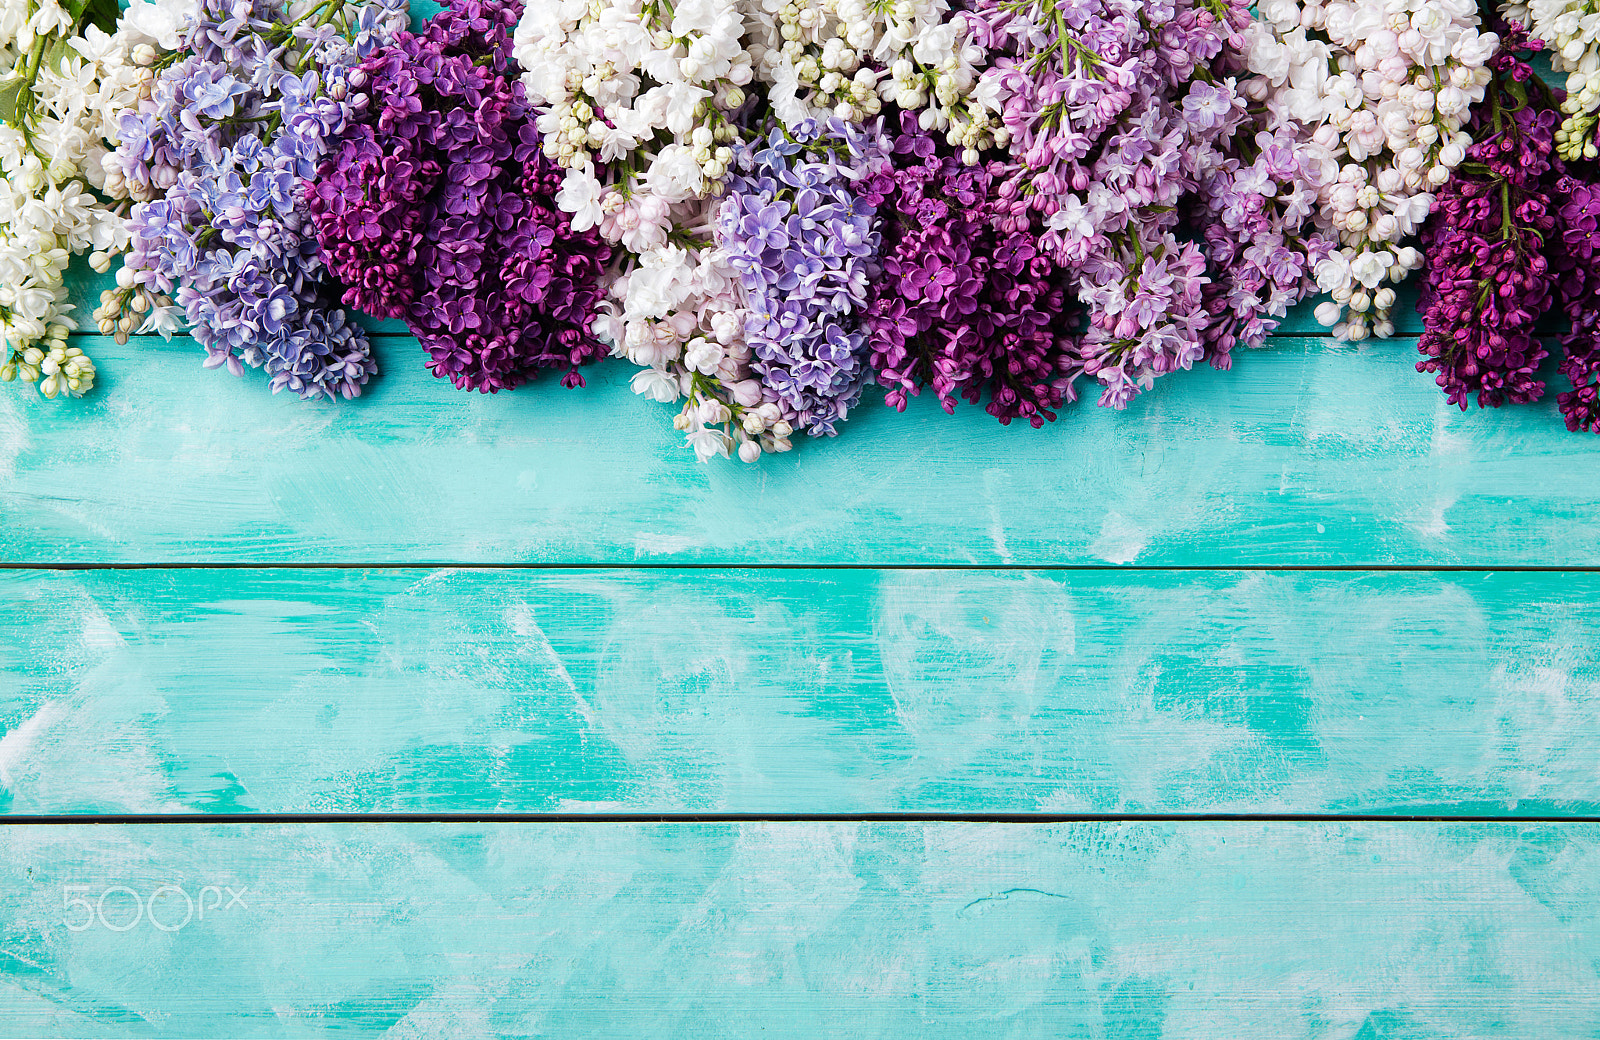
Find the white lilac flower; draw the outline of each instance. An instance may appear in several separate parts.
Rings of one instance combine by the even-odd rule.
[[[1272,0],[1262,5],[1252,33],[1250,67],[1265,85],[1265,100],[1316,131],[1329,126],[1336,134],[1337,174],[1320,186],[1319,205],[1339,237],[1340,248],[1318,264],[1317,281],[1338,306],[1319,306],[1317,315],[1341,340],[1393,335],[1392,294],[1377,290],[1384,282],[1399,283],[1423,263],[1420,252],[1400,244],[1418,230],[1432,208],[1433,194],[1463,159],[1470,139],[1464,129],[1472,105],[1481,100],[1490,75],[1486,64],[1500,42],[1495,33],[1482,31],[1475,0]]]
[[[116,148],[119,116],[148,94],[158,39],[140,26],[171,31],[185,5],[181,0],[136,1],[111,33],[91,20],[110,16],[94,4],[77,20],[52,0],[31,5],[27,0],[0,0],[0,82],[10,83],[10,91],[0,88],[0,170],[7,175],[0,189],[0,380],[35,382],[46,397],[80,396],[94,385],[95,367],[79,348],[67,346],[67,335],[76,325],[62,280],[71,256],[88,252],[91,267],[103,274],[129,242],[124,220],[128,186],[104,160]],[[169,301],[143,294],[103,330],[123,337],[150,324]]]
[[[1600,122],[1600,5],[1593,0],[1530,0],[1525,3],[1505,3],[1501,8],[1504,18],[1528,29],[1532,38],[1545,40],[1554,70],[1567,74],[1567,96],[1561,107],[1566,119],[1556,133],[1556,147],[1561,158],[1570,161],[1600,158],[1600,146],[1595,137]]]
[[[973,154],[1005,141],[999,100],[992,90],[979,89],[985,51],[976,45],[969,15],[953,12],[946,0],[904,0],[895,4],[847,0],[751,0],[752,49],[761,79],[771,87],[768,96],[778,117],[789,126],[806,117],[825,118],[830,115],[856,123],[878,114],[887,102],[921,114],[923,129],[941,131],[952,145]]]

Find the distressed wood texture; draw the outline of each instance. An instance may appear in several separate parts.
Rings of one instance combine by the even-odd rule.
[[[639,562],[1239,565],[1336,564],[1600,566],[1600,438],[1566,434],[1552,404],[1461,415],[1411,366],[1407,341],[1360,348],[1289,339],[1240,358],[1233,373],[1202,371],[1167,378],[1125,414],[1080,404],[1047,430],[1005,429],[974,407],[949,418],[924,399],[905,416],[864,404],[838,444],[812,444],[753,466],[696,464],[670,424],[671,411],[629,393],[627,365],[597,367],[587,391],[563,391],[553,380],[494,398],[464,394],[426,374],[413,341],[392,338],[379,348],[387,372],[366,399],[313,407],[199,365],[192,342],[97,343],[106,385],[81,402],[48,402],[23,392],[0,395],[0,560],[11,562],[635,563]]]
[[[1600,829],[1593,825],[1235,824],[1030,826],[931,824],[193,826],[13,828],[0,849],[0,1019],[21,1036],[123,1037],[658,1038],[1170,1038],[1174,1040],[1576,1038],[1600,1035]],[[168,933],[135,916],[153,903],[161,926],[176,927],[209,885],[207,916]]]
[[[11,814],[218,812],[882,812],[1599,814],[1600,574],[625,570],[621,571],[170,571],[0,572],[0,810]]]

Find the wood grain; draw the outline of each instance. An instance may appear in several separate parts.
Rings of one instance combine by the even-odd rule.
[[[383,341],[384,375],[367,398],[323,407],[267,394],[260,382],[200,368],[193,343],[137,340],[122,348],[100,342],[106,385],[83,402],[48,402],[26,393],[0,394],[0,562],[157,562],[907,564],[1367,565],[1600,566],[1600,438],[1567,435],[1551,403],[1464,415],[1448,406],[1428,379],[1411,370],[1405,342],[1364,349],[1291,339],[1240,359],[1233,373],[1202,371],[1167,378],[1125,414],[1080,405],[1047,430],[1004,429],[976,408],[949,417],[922,400],[905,416],[865,403],[839,443],[809,444],[756,465],[697,465],[670,424],[670,410],[630,394],[625,364],[594,369],[589,390],[563,391],[554,380],[493,398],[461,393],[426,374],[411,340]]]
[[[1600,814],[1600,615],[1600,574],[1500,574],[631,570],[589,571],[0,571],[0,810],[14,814],[246,812],[1232,813]]]
[[[1285,824],[1176,825],[344,825],[7,828],[0,860],[0,1023],[20,1036],[799,1038],[1141,1037],[1192,1040],[1379,1038],[1589,1037],[1600,1030],[1600,829],[1593,825]],[[170,933],[134,916],[155,898],[157,922],[175,927],[207,885],[244,893]],[[66,900],[107,893],[103,920]]]

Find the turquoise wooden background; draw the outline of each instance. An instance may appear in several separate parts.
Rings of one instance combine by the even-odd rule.
[[[1600,439],[1566,434],[1552,404],[1461,415],[1413,367],[1413,339],[1350,347],[1323,339],[1305,309],[1232,371],[1167,378],[1124,415],[1078,406],[1047,430],[1001,429],[979,410],[861,408],[839,439],[749,466],[695,464],[662,408],[628,393],[626,365],[599,367],[584,392],[545,383],[491,399],[461,394],[426,374],[417,344],[390,329],[377,337],[383,376],[357,403],[311,407],[202,367],[192,342],[90,340],[102,385],[81,403],[0,393],[0,958],[0,1037],[478,1037],[1423,1038],[1600,1037]]]

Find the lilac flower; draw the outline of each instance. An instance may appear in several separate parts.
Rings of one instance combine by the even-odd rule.
[[[1551,251],[1561,299],[1572,328],[1561,338],[1564,354],[1560,369],[1573,388],[1559,395],[1558,402],[1569,430],[1600,433],[1600,247],[1597,225],[1600,221],[1600,184],[1568,175],[1557,184],[1563,235]]]
[[[1417,347],[1425,357],[1416,368],[1433,374],[1451,402],[1465,409],[1473,396],[1481,408],[1533,401],[1542,396],[1546,385],[1535,375],[1547,352],[1533,328],[1555,302],[1557,278],[1546,255],[1546,242],[1557,239],[1558,206],[1555,196],[1565,172],[1555,151],[1560,104],[1531,75],[1531,68],[1516,55],[1527,46],[1523,33],[1511,31],[1503,35],[1501,52],[1489,63],[1495,74],[1483,102],[1475,107],[1467,129],[1474,141],[1463,164],[1436,196],[1432,214],[1421,236],[1429,262],[1420,299],[1425,328]]]
[[[1182,102],[1182,110],[1187,121],[1197,129],[1208,130],[1223,124],[1233,116],[1234,97],[1232,91],[1223,87],[1198,81],[1192,86]]]
[[[490,392],[517,387],[545,368],[565,369],[563,386],[583,386],[578,367],[603,357],[607,350],[590,331],[611,251],[594,230],[578,233],[553,201],[562,184],[562,171],[545,153],[521,84],[509,64],[510,33],[522,10],[517,0],[462,0],[435,16],[422,34],[402,33],[392,43],[374,49],[351,78],[371,100],[341,131],[305,188],[316,234],[329,268],[345,285],[344,302],[385,317],[403,317],[429,354],[431,371],[461,388]]]
[[[870,375],[868,337],[863,323],[868,287],[880,274],[876,256],[881,242],[875,202],[858,194],[855,183],[888,169],[887,140],[878,128],[806,119],[788,131],[770,124],[752,145],[741,144],[734,149],[734,169],[727,178],[728,195],[718,214],[715,240],[740,278],[747,311],[745,337],[754,354],[753,369],[774,392],[786,422],[815,436],[837,434],[837,424],[858,401]]]
[[[1332,179],[1337,165],[1330,151],[1288,113],[1268,105],[1223,144],[1221,157],[1203,177],[1192,231],[1205,242],[1208,283],[1201,289],[1208,317],[1203,332],[1207,358],[1214,368],[1228,369],[1236,345],[1259,349],[1290,308],[1316,293],[1315,265],[1338,248],[1338,239],[1316,208],[1317,192]]]
[[[958,397],[984,405],[1003,425],[1020,418],[1036,428],[1056,418],[1055,409],[1072,398],[1069,349],[1077,322],[1066,269],[1039,249],[1039,222],[1016,217],[1002,193],[1006,168],[1000,163],[970,168],[919,126],[912,114],[904,114],[894,145],[893,168],[863,179],[858,188],[886,213],[882,258],[883,276],[871,284],[867,316],[872,364],[881,383],[888,387],[887,402],[901,411],[924,386],[931,387],[947,412],[953,412]]]
[[[328,133],[344,124],[350,109],[341,101],[356,55],[344,33],[360,9],[345,0],[330,0],[315,38],[304,34],[280,0],[203,0],[176,60],[158,74],[149,99],[121,120],[125,136],[116,159],[140,203],[130,215],[129,275],[136,284],[172,293],[208,356],[205,364],[241,374],[246,366],[266,369],[273,392],[288,389],[305,398],[354,397],[377,369],[365,335],[346,320],[329,293],[297,179],[320,159]],[[376,0],[365,18],[384,33],[394,33],[406,20],[404,0]],[[298,35],[305,54],[291,69],[284,42]]]
[[[249,92],[249,85],[235,78],[227,70],[214,65],[201,65],[195,69],[191,78],[184,88],[195,112],[213,119],[221,119],[235,114],[237,99]]]
[[[1121,407],[1160,375],[1190,367],[1220,344],[1237,338],[1208,289],[1214,270],[1232,263],[1235,253],[1214,264],[1206,249],[1183,233],[1183,214],[1203,209],[1217,172],[1228,165],[1227,148],[1249,116],[1234,79],[1244,72],[1242,31],[1251,18],[1245,1],[1138,3],[1134,0],[1079,0],[1071,5],[975,0],[971,13],[995,62],[983,77],[1004,100],[1003,121],[1012,141],[1007,161],[997,165],[997,229],[1011,234],[1032,228],[1037,247],[1062,270],[1064,288],[1085,311],[1088,328],[1072,339],[1052,380],[1090,376],[1102,384],[1101,404]],[[1257,296],[1247,290],[1228,302],[1237,308]],[[1251,190],[1247,179],[1234,193]]]

